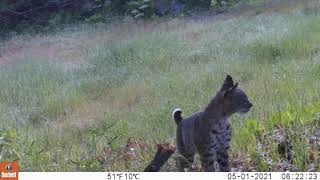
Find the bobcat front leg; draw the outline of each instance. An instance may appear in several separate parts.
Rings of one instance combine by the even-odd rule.
[[[229,159],[229,151],[227,150],[223,150],[221,151],[217,151],[216,156],[217,156],[217,160],[219,167],[220,171],[225,172],[229,172],[231,171]]]
[[[200,155],[201,167],[201,171],[208,172],[215,172],[215,168],[214,164],[215,164],[214,154],[210,152],[208,153],[201,153]]]

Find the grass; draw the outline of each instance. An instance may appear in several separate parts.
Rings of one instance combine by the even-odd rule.
[[[235,18],[226,20],[209,20],[197,21],[178,19],[167,20],[158,24],[149,23],[132,25],[102,25],[96,28],[83,26],[81,30],[66,30],[53,34],[24,37],[15,37],[12,41],[24,42],[30,48],[16,56],[8,56],[11,62],[0,64],[0,119],[1,129],[0,133],[1,161],[9,161],[18,160],[22,171],[141,171],[153,157],[156,143],[175,143],[175,123],[170,119],[171,110],[180,106],[186,116],[204,107],[220,86],[226,74],[231,74],[249,96],[254,105],[253,110],[246,116],[233,116],[232,163],[235,170],[248,171],[278,171],[288,169],[300,171],[307,171],[313,163],[319,171],[316,143],[310,143],[318,128],[316,118],[320,108],[319,94],[320,56],[319,50],[320,46],[320,4],[316,3],[301,9],[294,9],[289,13],[260,14],[256,16]],[[294,162],[286,166],[277,149],[277,141],[281,137],[286,137],[292,144],[292,150],[295,155]],[[130,137],[146,145],[145,149],[137,149],[133,160],[124,158],[119,151]],[[41,55],[32,52],[32,48],[45,47],[61,49],[70,49],[71,57],[57,51],[57,56]],[[174,157],[163,170],[174,170]],[[111,148],[110,158],[106,160],[104,156],[108,148]],[[4,42],[0,47],[5,48],[10,43]]]

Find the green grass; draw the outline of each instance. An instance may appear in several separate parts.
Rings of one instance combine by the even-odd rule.
[[[182,107],[185,117],[204,107],[212,95],[217,91],[226,75],[231,74],[248,95],[254,106],[251,112],[245,116],[234,115],[233,119],[232,162],[233,166],[245,171],[277,171],[281,161],[274,136],[275,131],[281,131],[291,141],[295,155],[294,165],[298,171],[307,171],[311,163],[315,163],[320,159],[309,156],[317,150],[306,147],[314,145],[309,143],[309,138],[317,129],[316,120],[317,114],[320,110],[319,78],[320,72],[320,3],[315,5],[285,14],[263,14],[253,17],[197,22],[176,19],[163,22],[152,28],[147,25],[125,25],[118,29],[113,29],[108,26],[96,29],[92,28],[81,30],[82,33],[64,31],[60,33],[37,38],[52,40],[57,37],[71,38],[73,43],[83,36],[103,37],[109,40],[96,41],[93,45],[84,44],[82,48],[87,52],[81,61],[69,64],[47,58],[40,58],[26,52],[23,57],[9,64],[1,64],[0,69],[0,119],[2,139],[0,145],[2,154],[1,161],[19,160],[22,171],[141,171],[153,157],[156,143],[175,143],[175,124],[170,117],[171,111],[177,107]],[[104,147],[109,146],[117,153],[131,136],[146,144],[146,150],[137,150],[137,160],[133,162],[127,161],[115,153],[115,157],[107,161],[101,161]],[[89,117],[82,113],[86,110],[96,112],[93,123],[85,124]],[[167,165],[168,170],[174,170],[173,157]]]

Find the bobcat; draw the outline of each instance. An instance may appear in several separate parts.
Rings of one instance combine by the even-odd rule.
[[[231,123],[230,119],[231,115],[237,112],[241,114],[249,112],[252,106],[248,99],[247,95],[237,87],[238,83],[234,84],[232,77],[228,75],[227,76],[221,88],[211,100],[205,109],[202,111],[197,112],[185,119],[181,116],[182,110],[178,108],[173,111],[172,116],[177,125],[176,137],[177,143],[177,148],[179,155],[177,161],[178,171],[185,171],[185,167],[191,170],[194,159],[194,156],[197,152],[200,156],[201,166],[201,171],[215,171],[215,167],[214,162],[217,161],[220,171],[230,171],[229,160],[229,152],[231,137]]]

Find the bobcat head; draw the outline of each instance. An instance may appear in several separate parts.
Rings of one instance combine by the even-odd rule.
[[[219,94],[223,99],[222,108],[225,115],[230,115],[234,113],[237,113],[244,114],[250,111],[252,105],[248,99],[247,95],[240,89],[238,87],[238,83],[234,84],[232,77],[228,74],[220,90]]]

